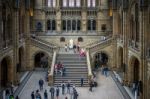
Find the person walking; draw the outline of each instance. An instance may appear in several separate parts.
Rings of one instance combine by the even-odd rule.
[[[67,93],[71,94],[70,93],[70,87],[71,85],[69,80],[67,83]]]
[[[89,84],[90,86],[89,91],[93,92],[92,91],[93,83],[91,80]]]
[[[41,93],[40,95],[39,90],[36,90],[35,97],[35,99],[41,99]]]
[[[45,90],[44,95],[44,99],[48,99],[48,95],[47,90]]]
[[[17,95],[15,99],[19,99],[19,95],[18,97]]]
[[[54,99],[55,88],[53,86],[50,88],[51,98],[52,99]]]
[[[34,90],[31,94],[31,99],[35,99]]]
[[[76,89],[74,87],[74,94],[73,99],[77,99],[78,98],[78,94]]]
[[[66,94],[65,93],[65,83],[63,82],[61,86],[62,88],[62,95]]]
[[[43,90],[44,81],[41,79],[40,78],[39,83],[40,90]]]
[[[82,76],[80,80],[81,88],[83,86],[83,82],[84,80]]]
[[[56,92],[56,98],[59,99],[59,87],[57,85]]]
[[[14,99],[14,95],[12,93],[9,97],[9,99]]]

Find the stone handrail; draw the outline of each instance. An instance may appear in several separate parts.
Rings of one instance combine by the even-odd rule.
[[[90,48],[94,46],[92,45],[95,45],[105,41],[113,37],[112,36],[111,34],[110,36],[106,36],[106,37],[102,39],[91,43],[84,46],[80,46],[84,48]]]
[[[89,50],[87,50],[86,53],[86,57],[88,70],[88,78],[90,81],[92,77],[92,73],[90,60]]]
[[[48,78],[48,83],[49,85],[53,85],[53,80],[54,72],[54,68],[56,61],[56,55],[57,55],[56,51],[54,51],[53,56],[51,67],[49,71]]]
[[[49,45],[53,47],[57,47],[55,44],[48,42],[42,39],[37,36],[32,36],[32,38],[44,43]]]
[[[51,52],[53,52],[54,49],[57,49],[57,47],[52,46],[48,44],[46,44],[38,40],[31,38],[30,41],[31,39],[31,44],[33,44],[33,45],[48,51]]]
[[[112,38],[110,38],[108,39],[103,41],[96,44],[94,44],[91,46],[86,48],[89,49],[90,52],[92,52],[100,49],[107,46],[112,43]]]

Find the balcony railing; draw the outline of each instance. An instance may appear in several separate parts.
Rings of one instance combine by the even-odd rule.
[[[139,42],[137,42],[133,40],[129,40],[129,47],[137,51],[139,51]]]

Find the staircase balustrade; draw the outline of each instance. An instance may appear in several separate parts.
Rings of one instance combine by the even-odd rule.
[[[50,86],[53,85],[54,81],[53,76],[54,78],[54,72],[55,66],[54,68],[56,61],[56,55],[57,55],[56,51],[54,51],[53,56],[51,67],[48,72],[49,73],[48,76],[48,83]]]
[[[108,39],[104,41],[103,41],[96,44],[91,45],[93,46],[87,47],[87,50],[88,48],[90,53],[101,49],[111,44],[112,42],[112,38],[111,38],[109,39]]]
[[[52,52],[56,49],[58,48],[55,46],[53,46],[49,44],[42,41],[40,41],[36,39],[31,38],[30,41],[31,39],[31,44],[33,44],[33,45],[48,51],[51,52]]]
[[[90,81],[92,77],[92,73],[90,60],[89,50],[87,49],[86,53],[86,57],[88,70],[88,78]]]

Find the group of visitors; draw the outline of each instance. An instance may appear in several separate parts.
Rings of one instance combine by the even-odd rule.
[[[80,51],[80,47],[79,43],[75,44],[74,42],[72,46],[69,45],[71,44],[65,44],[65,51],[68,52],[68,51],[73,49],[74,53],[76,53]]]
[[[141,81],[136,81],[134,82],[133,83],[132,88],[132,92],[134,95],[135,96],[139,96],[140,91],[142,88],[141,89],[142,83]]]
[[[63,95],[65,95],[65,98],[63,99],[68,99],[70,96],[70,99],[77,99],[78,97],[78,93],[74,84],[71,84],[71,81],[69,81],[65,82],[67,83],[63,82],[62,83],[59,88],[59,86],[53,87],[55,86],[51,86],[49,90],[50,94],[50,98],[51,97],[50,99],[53,99],[56,97],[56,99],[59,99],[60,95],[60,93]],[[39,81],[40,92],[39,90],[36,90],[36,92],[32,91],[31,94],[31,99],[42,99],[42,95],[41,97],[40,91],[44,90],[43,89],[44,82],[41,78]],[[43,98],[44,97],[43,99],[48,99],[49,99],[48,95],[49,94],[47,90],[45,90],[43,94]],[[69,94],[69,97],[66,95]]]
[[[103,76],[104,74],[107,78],[109,70],[108,67],[104,67],[103,64],[101,68],[102,74]]]
[[[96,80],[96,76],[93,76],[89,82],[89,87],[90,85],[89,91],[93,92],[91,91],[93,91],[93,87],[97,87],[98,85]]]
[[[4,92],[5,96],[4,94],[3,97],[5,99],[19,99],[19,97],[17,95],[15,98],[14,93],[14,86],[12,82],[10,83],[10,87],[5,90]]]
[[[59,73],[57,72],[61,73],[61,76],[65,76],[65,72],[66,70],[62,63],[61,62],[57,62],[59,63],[54,65],[56,66],[54,66],[56,75]]]

